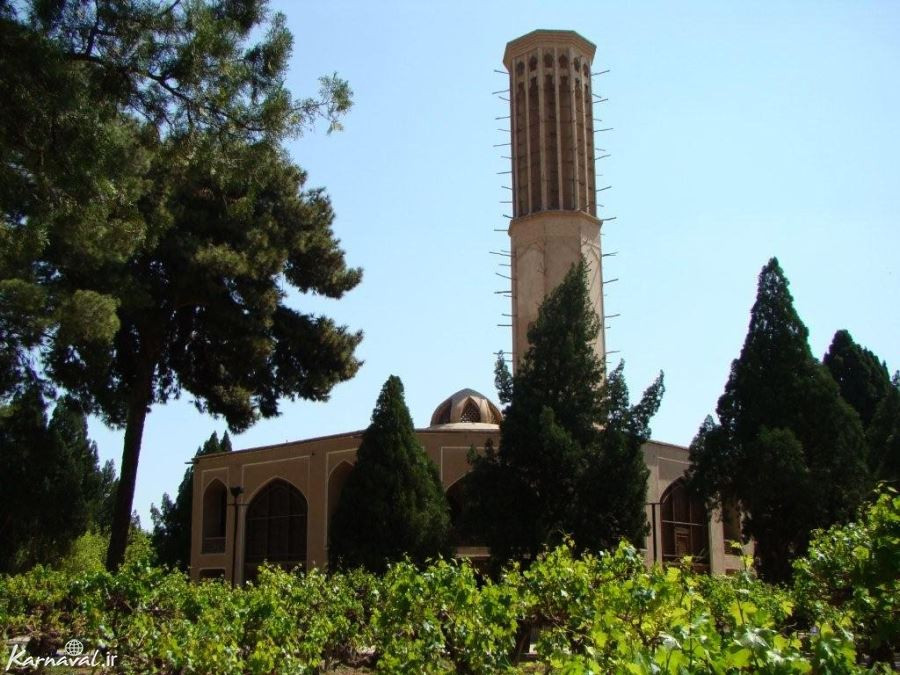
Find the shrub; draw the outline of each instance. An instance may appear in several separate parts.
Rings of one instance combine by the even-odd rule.
[[[487,580],[480,588],[471,564],[438,560],[420,573],[410,562],[398,563],[391,567],[384,578],[382,600],[374,614],[372,622],[379,668],[391,672],[445,672],[452,670],[463,673],[492,672],[509,668],[518,624],[519,599],[515,589],[505,584],[496,585]]]
[[[78,636],[88,648],[117,653],[119,672],[204,673],[318,672],[343,668],[370,668],[389,673],[449,672],[485,673],[515,670],[533,640],[538,669],[567,673],[705,673],[709,672],[832,673],[872,672],[859,665],[856,647],[874,656],[896,647],[898,604],[898,496],[885,489],[857,524],[816,534],[809,557],[797,562],[794,588],[771,587],[746,571],[732,577],[710,577],[694,572],[688,558],[681,567],[646,567],[642,554],[625,542],[612,552],[578,555],[571,541],[539,555],[526,570],[513,565],[494,581],[480,578],[469,562],[437,560],[419,569],[408,561],[392,564],[382,577],[357,570],[345,573],[299,572],[263,567],[256,582],[234,590],[220,580],[191,583],[184,573],[153,567],[143,555],[133,555],[118,572],[72,572],[36,567],[23,575],[0,577],[0,630],[5,638],[26,636],[34,654],[57,650],[66,640]]]
[[[900,643],[900,496],[893,488],[881,487],[872,505],[860,511],[858,520],[849,524],[815,532],[807,556],[794,562],[794,590],[801,610],[811,623],[834,622],[846,619],[858,636],[860,645],[873,659],[892,663]]]

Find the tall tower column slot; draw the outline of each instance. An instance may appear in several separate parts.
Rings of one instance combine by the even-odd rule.
[[[603,281],[601,264],[600,231],[603,221],[597,218],[591,66],[596,46],[573,31],[537,30],[508,43],[503,60],[510,77],[511,160],[513,216],[508,230],[511,241],[513,351],[513,368],[517,367],[528,348],[527,332],[543,300],[562,280],[571,267],[583,256],[589,265],[589,294],[602,326],[594,347],[599,359],[605,359],[605,339],[603,323]]]

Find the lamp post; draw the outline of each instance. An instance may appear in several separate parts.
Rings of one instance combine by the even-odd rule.
[[[651,508],[651,526],[652,532],[653,554],[653,563],[658,562],[657,535],[656,509],[661,506],[661,502],[646,502]]]
[[[233,498],[234,513],[233,524],[233,544],[232,559],[231,582],[233,588],[236,583],[236,574],[237,560],[236,555],[238,524],[238,508],[240,504],[238,499],[243,492],[243,486],[231,486],[230,491]]]

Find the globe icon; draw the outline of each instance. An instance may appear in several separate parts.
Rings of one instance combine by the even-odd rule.
[[[79,656],[83,653],[84,649],[83,643],[77,639],[70,639],[65,645],[64,650],[66,655],[75,657]]]

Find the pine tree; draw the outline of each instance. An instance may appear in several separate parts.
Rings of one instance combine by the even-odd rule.
[[[416,564],[422,564],[428,559],[449,553],[449,508],[435,467],[416,438],[411,418],[405,403],[403,385],[398,377],[391,375],[383,386],[374,410],[371,424],[364,433],[357,454],[357,462],[346,483],[330,526],[329,559],[334,566],[341,568],[363,567],[374,572],[382,572],[389,562],[407,557]]]
[[[810,352],[807,329],[795,311],[787,280],[774,257],[762,270],[747,335],[740,356],[732,364],[729,378],[717,407],[718,424],[708,417],[691,446],[691,484],[712,506],[735,501],[744,513],[744,535],[755,540],[759,574],[770,581],[786,581],[791,575],[791,559],[805,552],[811,530],[849,519],[869,487],[865,441],[858,416],[840,396],[836,382]]]
[[[597,550],[615,546],[622,537],[640,543],[647,528],[645,512],[647,471],[640,446],[649,438],[649,420],[658,408],[663,389],[662,375],[644,394],[640,403],[630,407],[621,364],[605,378],[603,362],[597,358],[592,344],[599,331],[599,321],[587,292],[587,267],[583,260],[546,299],[528,333],[530,347],[513,378],[500,357],[495,372],[501,402],[508,403],[502,422],[499,450],[473,459],[474,466],[466,496],[471,506],[466,517],[467,527],[480,533],[496,561],[535,556],[543,546],[557,543],[564,535],[571,535],[578,547]]]
[[[360,365],[353,352],[363,336],[301,307],[306,293],[337,299],[360,283],[361,271],[348,266],[332,230],[333,212],[323,189],[305,190],[306,173],[292,161],[282,143],[324,119],[332,130],[351,105],[349,86],[337,77],[321,77],[318,97],[297,99],[284,87],[293,42],[284,15],[268,12],[265,0],[170,2],[148,0],[83,2],[0,2],[0,83],[0,279],[0,397],[16,391],[33,359],[46,376],[111,426],[125,429],[107,567],[115,571],[124,557],[146,416],[153,407],[189,391],[201,410],[225,417],[231,431],[244,430],[261,418],[276,416],[282,399],[325,400],[335,384],[353,376]]]
[[[192,464],[185,472],[174,501],[167,493],[163,494],[159,508],[151,505],[151,515],[153,526],[151,540],[157,563],[186,571],[190,563],[194,468]],[[220,441],[215,431],[197,450],[194,457],[217,453],[232,451],[231,441],[227,430]]]

